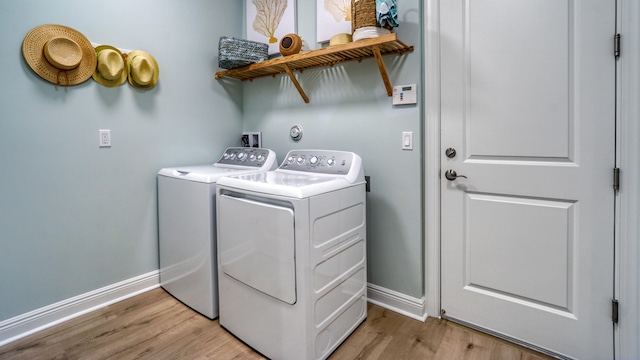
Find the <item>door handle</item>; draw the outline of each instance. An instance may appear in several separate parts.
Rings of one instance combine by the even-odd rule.
[[[459,177],[463,178],[467,178],[467,176],[462,175],[458,175],[455,170],[450,169],[445,172],[445,178],[450,181],[454,181],[455,180]]]

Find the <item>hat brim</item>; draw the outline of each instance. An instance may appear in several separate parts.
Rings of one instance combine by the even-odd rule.
[[[50,82],[62,85],[74,85],[82,83],[91,77],[95,70],[97,62],[95,51],[89,40],[81,33],[76,30],[66,26],[54,24],[45,24],[34,28],[28,32],[23,41],[22,46],[23,57],[29,66],[37,75]],[[43,52],[43,48],[48,41],[57,37],[64,37],[72,40],[80,46],[82,53],[82,58],[78,66],[70,70],[62,70],[55,67],[48,62]]]
[[[128,53],[126,59],[126,66],[128,81],[131,86],[138,88],[149,88],[154,87],[157,83],[159,76],[159,68],[157,62],[153,56],[147,52],[140,50],[135,50]],[[131,61],[138,55],[142,55],[150,60],[154,68],[154,74],[152,79],[150,83],[146,85],[142,85],[135,82],[131,75]]]
[[[96,67],[94,72],[92,75],[92,79],[96,82],[104,86],[109,87],[116,87],[121,85],[126,82],[127,78],[127,72],[124,68],[119,78],[113,80],[109,80],[102,77],[97,68],[97,62]],[[118,48],[108,45],[100,45],[95,48],[96,57],[101,50],[110,49],[115,51],[119,53],[122,58],[122,53]],[[125,64],[126,69],[126,62],[123,56],[123,61]]]

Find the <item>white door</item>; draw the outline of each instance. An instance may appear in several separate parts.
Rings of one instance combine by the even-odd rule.
[[[613,329],[611,316],[614,270],[614,193],[612,182],[615,158],[615,65],[612,42],[615,31],[615,0],[441,0],[440,4],[441,20],[441,144],[442,278],[441,305],[446,317],[474,325],[570,357],[589,359],[613,358]],[[447,169],[467,177],[450,180],[446,176]]]
[[[240,282],[250,287],[274,298],[289,304],[295,304],[297,299],[296,290],[294,216],[292,209],[266,202],[256,201],[224,194],[218,196],[218,239],[219,267],[222,272]]]

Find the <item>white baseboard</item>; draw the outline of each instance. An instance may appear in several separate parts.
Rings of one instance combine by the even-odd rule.
[[[80,295],[44,307],[0,322],[0,346],[84,314],[158,287],[159,283],[159,270],[151,272]]]
[[[37,332],[106,306],[159,287],[159,270],[151,272],[114,284],[65,300],[44,307],[0,322],[0,346],[4,345]],[[369,283],[367,289],[368,301],[374,304],[390,310],[421,321],[425,321],[427,317],[425,299],[419,299]]]
[[[416,298],[388,289],[369,283],[367,287],[367,293],[368,301],[374,304],[404,315],[424,322],[427,317],[426,306],[424,297],[420,299]]]

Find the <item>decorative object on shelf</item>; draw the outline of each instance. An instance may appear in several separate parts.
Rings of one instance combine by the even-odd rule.
[[[127,72],[125,69],[125,57],[119,49],[109,45],[100,45],[95,48],[97,59],[97,66],[92,76],[93,80],[102,85],[108,87],[114,87],[122,85],[127,79]]]
[[[299,53],[302,49],[303,44],[302,43],[302,39],[296,34],[288,34],[283,36],[280,42],[280,53],[284,56],[292,55]]]
[[[392,87],[381,55],[394,54],[401,55],[409,51],[413,51],[414,48],[398,40],[395,32],[375,38],[362,40],[356,43],[350,43],[327,47],[302,53],[297,55],[277,58],[245,66],[241,68],[222,71],[215,73],[215,79],[226,77],[242,80],[249,80],[265,76],[274,76],[278,74],[286,73],[298,91],[305,103],[309,103],[309,99],[296,78],[292,73],[297,70],[301,72],[305,69],[326,66],[333,66],[340,63],[353,60],[360,60],[374,56],[388,96],[392,96]]]
[[[316,34],[318,43],[324,43],[330,40],[331,37],[337,34],[344,33],[352,33],[351,25],[352,16],[351,1],[353,0],[316,0],[317,9],[316,13],[317,17],[316,25],[317,29]]]
[[[330,42],[329,45],[331,46],[349,43],[353,41],[352,36],[351,34],[343,33],[334,35],[330,38]]]
[[[390,30],[391,29],[399,25],[398,21],[396,0],[376,0],[376,17],[378,26],[386,28]]]
[[[218,58],[218,67],[225,69],[232,69],[248,65],[254,63],[264,61],[268,59],[268,44],[259,42],[222,36],[219,40],[219,44],[218,49],[219,53]]]
[[[295,0],[245,0],[246,16],[246,29],[247,39],[268,44],[268,55],[279,54],[279,40],[284,34],[296,33],[296,5]]]
[[[369,27],[374,27],[378,25],[376,15],[376,0],[353,0],[352,5],[352,35],[358,28]]]
[[[67,86],[79,84],[90,78],[95,71],[97,60],[95,51],[89,40],[80,32],[70,27],[54,24],[45,24],[34,28],[28,32],[23,41],[22,46],[23,57],[31,69],[42,78],[54,84]]]
[[[156,85],[159,77],[159,67],[154,57],[147,52],[140,50],[135,50],[128,53],[126,59],[126,66],[128,73],[128,80],[131,86],[138,88],[151,88]]]
[[[387,35],[392,32],[388,29],[375,26],[369,26],[367,27],[363,27],[356,29],[352,36],[352,41],[356,42],[364,39],[375,38],[380,36]]]

